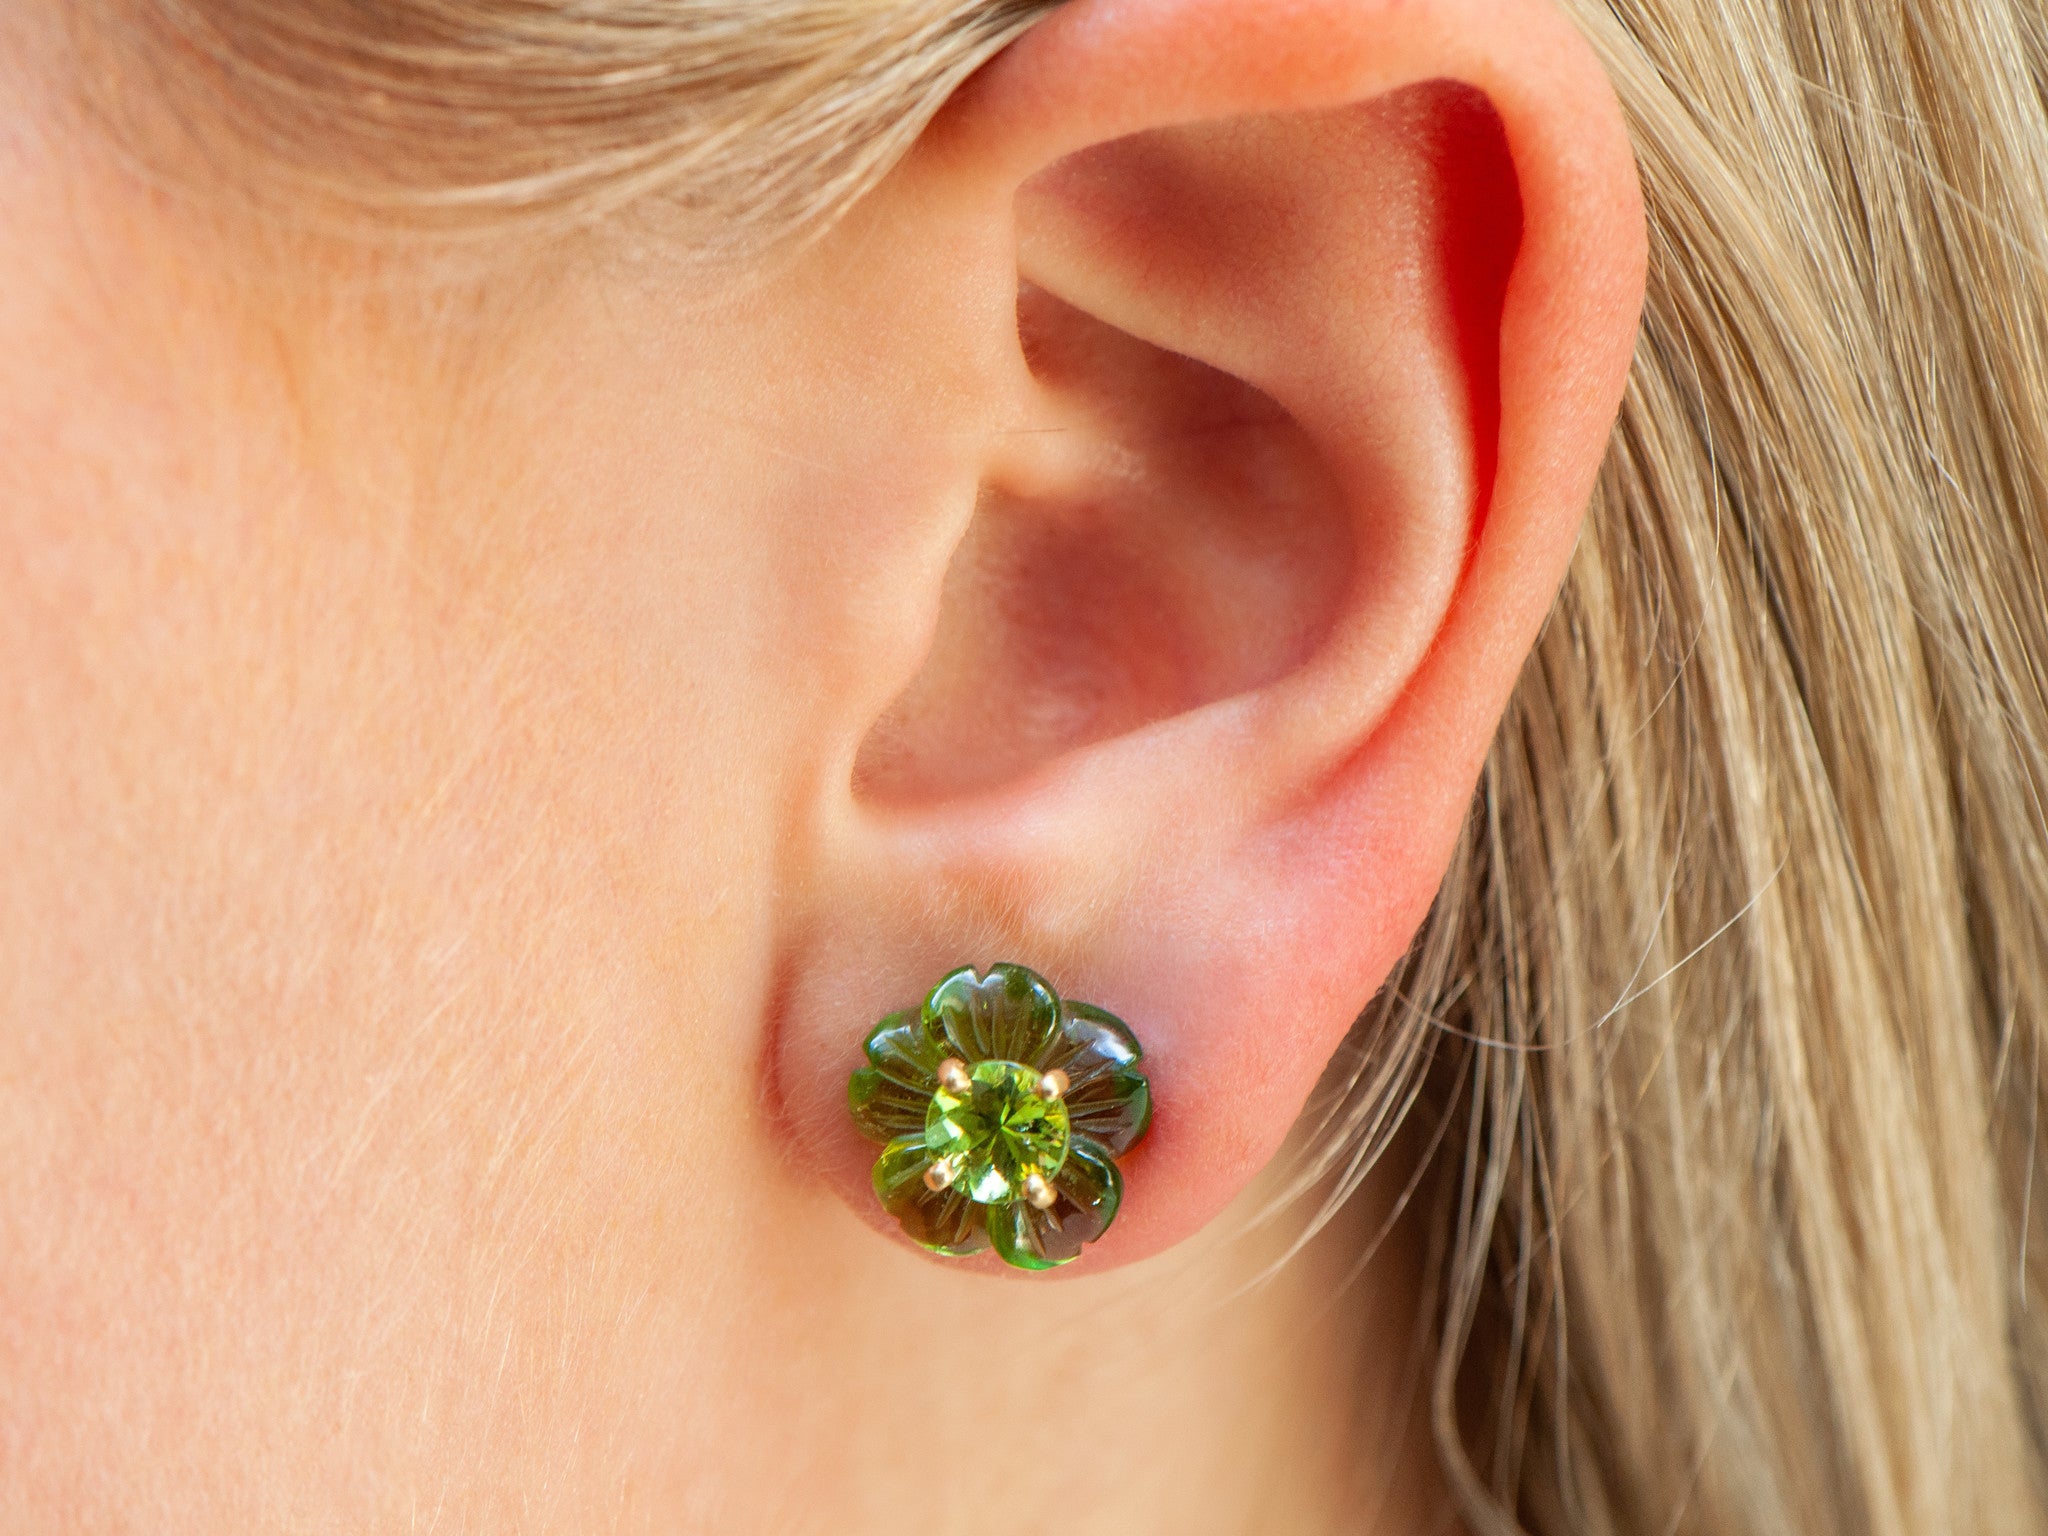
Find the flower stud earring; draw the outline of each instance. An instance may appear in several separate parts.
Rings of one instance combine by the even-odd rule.
[[[996,964],[984,976],[964,967],[941,980],[919,1007],[880,1020],[864,1042],[868,1064],[852,1073],[848,1093],[851,1116],[864,1135],[884,1145],[871,1176],[877,1197],[911,1239],[939,1255],[962,1256],[990,1248],[1014,1268],[1041,1271],[1069,1262],[1110,1227],[1121,1201],[1122,1182],[1116,1161],[1147,1132],[1151,1110],[1149,1083],[1138,1067],[1142,1050],[1126,1024],[1097,1007],[1063,1000],[1043,978],[1020,965]]]

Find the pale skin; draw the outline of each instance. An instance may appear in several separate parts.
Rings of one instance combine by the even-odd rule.
[[[0,1526],[13,1530],[877,1532],[1026,1529],[975,1500],[1008,1478],[1064,1533],[1436,1531],[1452,1518],[1413,1374],[1423,1252],[1408,1224],[1346,1280],[1406,1179],[1391,1165],[1305,1255],[1254,1287],[1293,1229],[1237,1235],[1305,1098],[1427,908],[1493,726],[1564,567],[1625,371],[1642,284],[1642,219],[1616,109],[1589,51],[1537,0],[1078,1],[964,92],[884,186],[820,243],[735,279],[662,248],[660,226],[447,258],[339,248],[148,186],[18,63],[0,129],[0,1052]],[[911,1250],[874,1208],[840,1097],[866,1027],[958,963],[1019,959],[1129,1019],[1149,1048],[1159,1112],[1116,1229],[1058,1278],[1024,1280]]]

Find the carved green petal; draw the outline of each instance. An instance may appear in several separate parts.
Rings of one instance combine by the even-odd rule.
[[[935,1033],[942,1031],[960,1056],[969,1064],[989,1060],[1003,1060],[1044,1068],[1044,1058],[1060,1038],[1062,1009],[1059,997],[1042,977],[1022,966],[997,963],[983,977],[967,966],[940,981],[925,1003],[922,1015]]]
[[[1043,1214],[1020,1200],[1008,1205],[990,1208],[987,1217],[989,1237],[996,1253],[1008,1264],[1018,1269],[1040,1271],[1052,1268],[1070,1260],[1073,1254],[1062,1258],[1049,1255],[1042,1246]]]
[[[1072,1132],[1086,1135],[1098,1142],[1113,1156],[1122,1156],[1145,1135],[1151,1119],[1151,1100],[1148,1080],[1135,1069],[1121,1068],[1096,1077],[1065,1095]]]
[[[1088,1138],[1076,1136],[1070,1143],[1068,1159],[1054,1182],[1062,1197],[1049,1214],[1059,1218],[1062,1230],[1076,1238],[1076,1253],[1080,1243],[1092,1242],[1106,1232],[1120,1208],[1123,1187],[1120,1170],[1107,1151]]]
[[[1090,1142],[1076,1139],[1070,1147],[1068,1159],[1054,1183],[1061,1197],[1049,1210],[1040,1211],[1021,1201],[988,1210],[988,1234],[997,1254],[1014,1267],[1041,1271],[1070,1262],[1108,1229],[1120,1204],[1122,1188],[1120,1173],[1104,1151]]]
[[[906,1088],[929,1094],[936,1086],[936,1068],[954,1049],[930,1024],[922,1011],[914,1009],[891,1014],[882,1019],[869,1034],[863,1047],[874,1069]]]
[[[895,1138],[884,1150],[874,1166],[872,1180],[878,1200],[913,1241],[944,1256],[964,1256],[988,1248],[990,1236],[983,1223],[982,1209],[954,1189],[934,1192],[925,1185],[923,1175],[933,1159],[921,1135]]]
[[[848,1104],[851,1115],[860,1131],[871,1140],[884,1143],[913,1132],[922,1133],[932,1095],[929,1090],[908,1088],[876,1067],[859,1068],[848,1081]]]
[[[1135,1067],[1143,1056],[1142,1048],[1129,1028],[1119,1018],[1091,1004],[1067,1002],[1060,1040],[1047,1066],[1058,1066],[1067,1072],[1076,1089],[1111,1071]]]

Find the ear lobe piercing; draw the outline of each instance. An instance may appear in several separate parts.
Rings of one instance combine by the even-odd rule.
[[[941,980],[919,1008],[888,1015],[864,1042],[868,1064],[852,1073],[848,1094],[850,1113],[864,1135],[885,1145],[872,1170],[876,1196],[911,1238],[934,1253],[957,1257],[991,1248],[1014,1268],[1044,1270],[1069,1262],[1110,1227],[1121,1202],[1122,1180],[1115,1160],[1146,1134],[1151,1114],[1150,1086],[1138,1066],[1143,1051],[1127,1026],[1104,1010],[1062,999],[1042,977],[1022,966],[997,963],[984,976],[964,967]]]

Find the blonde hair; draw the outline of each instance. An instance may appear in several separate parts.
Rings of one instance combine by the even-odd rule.
[[[1627,396],[1579,553],[1487,764],[1463,848],[1406,968],[1364,1023],[1371,1033],[1440,1026],[1470,1044],[1456,1066],[1467,1161],[1453,1199],[1437,1406],[1441,1437],[1478,1529],[1607,1532],[1919,1533],[2042,1529],[2043,1243],[2031,1241],[2048,1005],[2048,586],[2048,137],[2041,16],[2002,0],[1875,7],[1869,0],[1624,0],[1578,7],[1632,121],[1654,253],[1646,313]],[[1477,1413],[1457,1435],[1452,1412],[1461,1375]]]
[[[1436,1428],[1471,1524],[1481,1532],[1915,1534],[2043,1528],[2044,1241],[2032,1238],[2048,984],[2048,516],[2048,41],[2041,16],[2008,0],[1886,6],[1863,0],[1575,0],[1634,126],[1654,250],[1637,364],[1577,560],[1502,728],[1438,904],[1320,1101],[1304,1185],[1350,1190],[1420,1089],[1443,1135]],[[298,0],[132,0],[201,68],[187,82],[261,130],[274,158],[351,206],[411,216],[596,212],[662,193],[720,231],[787,232],[828,218],[886,170],[954,87],[1053,0]]]
[[[106,0],[77,10],[69,41],[102,114],[168,113],[118,135],[131,144],[174,132],[197,141],[201,163],[233,159],[240,188],[287,191],[295,210],[366,216],[366,227],[502,231],[513,221],[553,227],[658,198],[687,216],[690,238],[707,251],[746,250],[826,225],[893,165],[959,85],[1057,0],[691,0],[294,0],[288,5],[206,0]],[[151,89],[123,88],[140,73]]]

